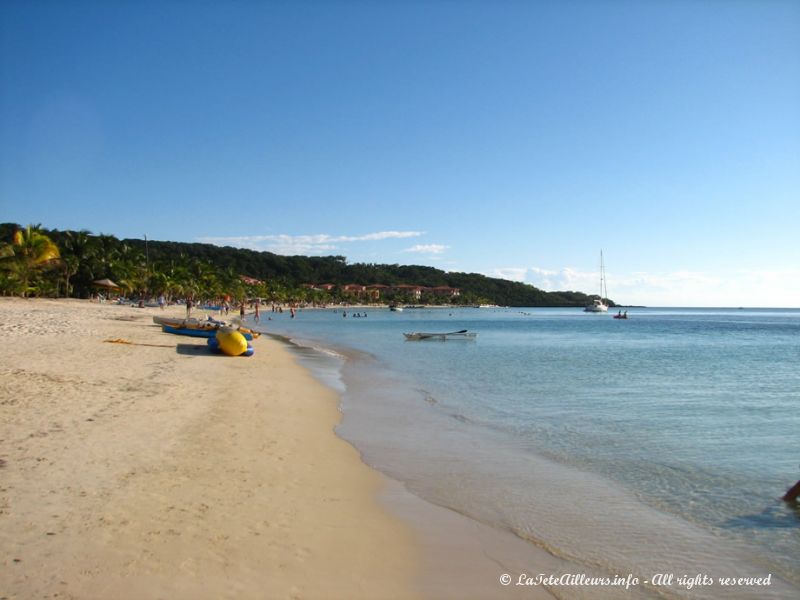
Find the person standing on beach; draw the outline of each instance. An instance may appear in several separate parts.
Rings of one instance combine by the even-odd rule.
[[[243,300],[240,305],[240,318],[243,319],[244,319],[246,311],[245,308],[245,303]]]
[[[256,300],[256,301],[254,305],[254,320],[257,322],[261,321],[260,320],[260,311],[259,307],[260,303],[260,300]]]
[[[190,317],[193,304],[192,296],[188,296],[186,300],[186,318]]]

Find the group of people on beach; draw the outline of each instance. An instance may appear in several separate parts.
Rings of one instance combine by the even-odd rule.
[[[257,298],[249,301],[249,305],[253,312],[253,317],[256,322],[260,322],[261,316],[261,299]],[[186,318],[190,318],[192,310],[196,305],[195,300],[191,297],[187,297],[185,301],[186,311]],[[232,306],[227,298],[223,303],[214,308],[219,310],[220,314],[228,315],[231,307]],[[241,319],[244,319],[247,313],[248,301],[241,301],[239,304],[239,315]],[[284,313],[283,307],[273,303],[270,310],[274,313]],[[289,309],[292,319],[296,318],[297,311],[296,307],[290,305]],[[159,297],[159,305],[163,308],[162,297]]]

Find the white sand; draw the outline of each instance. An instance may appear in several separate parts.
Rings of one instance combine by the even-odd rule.
[[[414,598],[419,564],[411,530],[387,514],[375,500],[384,480],[361,462],[356,451],[332,433],[339,416],[336,396],[311,378],[279,343],[263,337],[255,341],[255,357],[230,357],[208,354],[203,341],[164,334],[150,320],[161,311],[66,300],[4,299],[0,299],[0,526],[0,598],[130,598],[134,599],[273,598]],[[123,338],[137,345],[105,343],[112,338]]]

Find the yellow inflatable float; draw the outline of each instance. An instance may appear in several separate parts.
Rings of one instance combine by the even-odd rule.
[[[248,343],[244,336],[238,331],[228,328],[223,327],[218,330],[215,336],[219,350],[230,356],[239,356],[248,352]]]

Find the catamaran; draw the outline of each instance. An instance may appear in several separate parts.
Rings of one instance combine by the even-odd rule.
[[[608,311],[608,306],[604,301],[608,296],[606,286],[606,282],[603,257],[603,254],[601,250],[600,257],[600,297],[593,299],[592,303],[585,306],[584,311],[587,312],[599,313]]]

